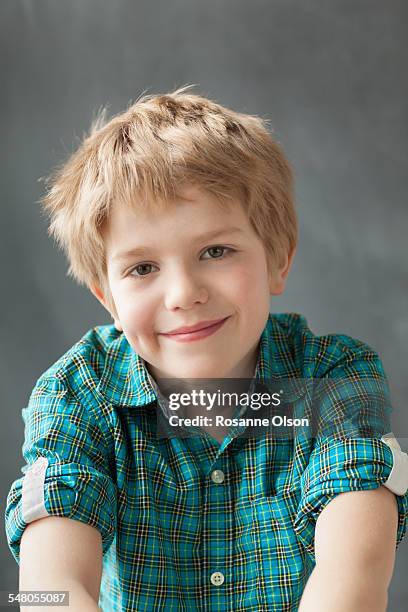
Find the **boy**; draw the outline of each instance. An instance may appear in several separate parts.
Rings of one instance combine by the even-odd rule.
[[[130,109],[106,123],[98,120],[78,150],[54,175],[43,205],[51,217],[50,232],[68,255],[70,275],[89,288],[111,315],[115,324],[95,327],[40,377],[23,412],[25,424],[24,477],[14,482],[7,500],[6,524],[9,546],[20,567],[20,589],[69,590],[72,610],[117,610],[324,611],[385,610],[396,548],[405,533],[407,516],[408,458],[392,435],[354,436],[313,435],[306,438],[294,430],[288,440],[247,434],[245,426],[218,429],[213,423],[179,428],[175,436],[159,436],[159,418],[170,424],[171,411],[163,380],[219,379],[284,380],[323,379],[333,384],[318,407],[338,415],[353,407],[359,415],[377,407],[379,395],[387,397],[387,385],[381,362],[369,346],[347,336],[315,336],[299,314],[269,314],[270,296],[281,294],[295,253],[297,233],[292,174],[286,158],[261,119],[233,111],[181,88],[168,95],[142,97]],[[307,413],[311,405],[306,393],[299,404]],[[243,415],[242,405],[228,415]]]

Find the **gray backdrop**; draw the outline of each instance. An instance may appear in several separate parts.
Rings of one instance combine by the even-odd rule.
[[[46,223],[36,202],[43,192],[41,178],[72,151],[100,105],[109,104],[111,112],[119,112],[146,89],[150,93],[162,93],[189,82],[199,84],[195,90],[237,110],[269,118],[295,169],[301,241],[285,295],[272,301],[271,310],[304,313],[314,333],[346,333],[367,342],[380,353],[391,383],[396,408],[393,429],[405,451],[408,444],[406,359],[408,335],[407,213],[407,35],[408,5],[402,0],[306,0],[171,0],[70,0],[2,0],[0,9],[1,157],[1,269],[2,281],[1,352],[2,425],[0,445],[1,512],[12,480],[21,476],[23,429],[21,414],[36,379],[92,326],[112,322],[93,296],[66,277],[67,262],[46,235]],[[397,552],[397,561],[390,592],[389,611],[404,611],[408,597],[408,542],[404,540]],[[18,569],[7,547],[3,526],[0,545],[1,589],[17,589]]]

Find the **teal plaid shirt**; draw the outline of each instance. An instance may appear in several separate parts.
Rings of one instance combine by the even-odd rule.
[[[47,515],[65,516],[94,526],[101,532],[103,548],[103,572],[99,605],[103,611],[283,611],[296,610],[314,563],[314,533],[317,516],[333,497],[342,492],[374,489],[390,481],[396,457],[390,446],[378,437],[345,439],[294,437],[277,441],[267,437],[245,437],[233,432],[220,444],[206,432],[188,438],[157,436],[157,411],[163,409],[144,363],[112,324],[93,328],[38,379],[23,414],[25,428],[23,476],[12,483],[6,504],[6,531],[11,552],[18,563],[20,540],[27,523]],[[343,335],[314,336],[303,317],[292,313],[270,315],[260,340],[256,378],[342,378],[355,385],[362,404],[371,400],[362,382],[367,377],[387,385],[379,356],[364,343]],[[399,516],[397,546],[405,534],[408,509],[408,493],[397,495]]]

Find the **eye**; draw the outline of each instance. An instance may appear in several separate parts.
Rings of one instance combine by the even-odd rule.
[[[204,252],[206,253],[215,252],[215,256],[211,256],[210,258],[213,259],[217,259],[222,258],[222,255],[224,255],[224,252],[227,252],[227,255],[234,250],[231,248],[219,245],[215,245],[215,246],[210,247]],[[221,254],[220,256],[220,252],[221,250]]]
[[[151,271],[151,268],[154,267],[153,264],[145,263],[141,263],[136,266],[129,271],[129,275],[139,277],[143,277],[148,276]],[[137,274],[134,274],[135,271],[137,271]]]

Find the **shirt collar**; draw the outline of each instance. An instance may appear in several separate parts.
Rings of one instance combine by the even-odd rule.
[[[119,332],[112,326],[104,326],[109,328],[110,341],[107,349],[104,368],[97,390],[112,404],[126,406],[144,406],[157,400],[157,386],[147,370],[144,360],[132,349],[123,332]],[[255,379],[282,379],[302,376],[296,367],[292,353],[293,349],[287,330],[287,326],[283,325],[278,315],[269,314],[267,322],[260,338],[258,360],[255,372]]]

